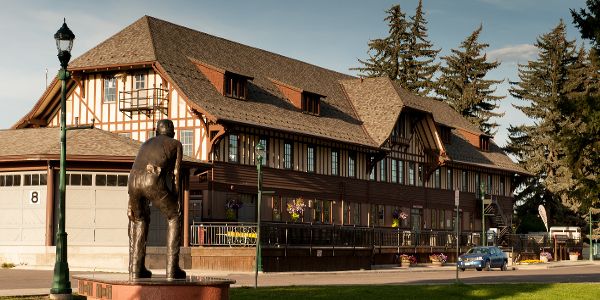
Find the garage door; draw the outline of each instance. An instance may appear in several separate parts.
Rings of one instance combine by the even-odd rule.
[[[67,178],[66,223],[69,245],[90,246],[128,246],[128,229],[127,206],[128,202],[127,183],[128,173],[69,173]],[[150,228],[148,245],[158,244],[164,246],[165,223],[152,208],[152,220]]]
[[[46,207],[46,173],[30,172],[28,173],[0,173],[0,245],[44,245],[45,241]]]

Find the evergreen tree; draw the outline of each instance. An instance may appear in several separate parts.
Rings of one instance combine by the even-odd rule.
[[[406,74],[406,79],[401,83],[404,87],[424,97],[433,90],[433,76],[437,71],[439,67],[439,63],[434,63],[436,56],[442,49],[434,50],[433,45],[427,38],[427,25],[422,8],[422,0],[420,0],[414,16],[410,17],[411,20],[410,33],[407,52],[403,55],[403,69]]]
[[[600,0],[587,0],[586,3],[587,9],[580,9],[578,13],[576,10],[572,9],[570,11],[573,18],[573,22],[580,31],[582,38],[591,40],[596,50],[600,50]]]
[[[377,39],[369,41],[368,60],[357,60],[364,66],[350,69],[359,71],[360,75],[368,77],[387,76],[391,79],[399,82],[405,88],[420,95],[427,95],[432,89],[432,77],[440,65],[434,63],[435,57],[440,50],[432,50],[433,45],[427,38],[427,24],[422,7],[422,3],[420,0],[414,16],[410,17],[409,22],[398,4],[386,11],[387,16],[384,20],[389,24],[389,37]]]
[[[368,53],[369,57],[367,60],[357,60],[364,66],[350,69],[359,71],[361,76],[371,77],[386,76],[393,80],[405,80],[406,77],[402,69],[402,58],[407,51],[409,36],[408,29],[410,25],[401,9],[399,5],[395,5],[386,11],[387,16],[384,20],[388,22],[389,30],[389,36],[385,38],[375,39],[368,42],[369,49]]]
[[[542,202],[557,207],[561,204],[565,204],[573,209],[577,209],[577,202],[567,193],[573,186],[571,170],[564,157],[561,145],[558,141],[557,134],[566,121],[558,109],[561,101],[571,93],[582,88],[581,78],[569,80],[569,74],[579,74],[583,72],[585,52],[580,52],[577,56],[574,41],[566,40],[566,28],[562,21],[549,33],[538,38],[535,45],[538,49],[538,59],[519,66],[519,82],[511,82],[512,86],[510,92],[514,97],[525,101],[528,105],[514,106],[520,110],[528,117],[534,121],[534,125],[523,125],[509,128],[509,142],[505,150],[517,156],[519,162],[526,170],[535,175],[527,184],[526,190],[535,192],[516,195],[519,202]]]
[[[489,45],[485,43],[479,43],[478,39],[482,29],[482,25],[462,42],[459,49],[452,49],[452,54],[441,58],[445,60],[445,66],[441,67],[441,74],[436,87],[436,92],[442,100],[446,102],[458,112],[480,128],[485,133],[492,135],[498,124],[491,121],[491,117],[501,117],[503,113],[492,112],[499,106],[495,103],[505,97],[494,95],[495,89],[491,87],[503,81],[484,79],[488,72],[498,67],[500,63],[496,61],[488,63],[486,54],[482,53]]]

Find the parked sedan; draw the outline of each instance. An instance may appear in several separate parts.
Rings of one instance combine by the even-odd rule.
[[[488,271],[492,268],[499,268],[503,271],[507,270],[508,259],[504,253],[496,246],[482,246],[480,247],[473,247],[464,254],[459,256],[457,264],[459,269],[463,271],[468,268],[474,268],[478,271],[484,270]]]

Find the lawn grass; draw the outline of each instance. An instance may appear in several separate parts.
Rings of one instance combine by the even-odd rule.
[[[231,300],[262,299],[304,300],[309,299],[342,299],[347,300],[358,299],[362,300],[401,299],[425,299],[429,300],[442,299],[522,299],[530,300],[539,299],[547,300],[556,299],[564,300],[569,299],[597,299],[600,294],[600,284],[594,283],[576,283],[540,284],[526,283],[528,284],[494,284],[468,285],[462,284],[440,285],[363,285],[341,286],[304,286],[247,288],[231,288],[230,293]]]

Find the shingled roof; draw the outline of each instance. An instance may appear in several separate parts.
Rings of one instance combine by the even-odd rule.
[[[408,107],[432,114],[435,122],[479,135],[483,133],[443,102],[414,95],[387,78],[360,79],[277,54],[231,41],[148,16],[145,16],[71,62],[69,69],[82,70],[125,65],[153,64],[159,71],[178,91],[191,107],[205,114],[210,120],[220,122],[232,122],[313,136],[377,149],[388,137],[403,107]],[[448,146],[448,155],[452,160],[518,171],[517,167],[494,143],[488,152],[481,151],[469,144],[458,143]],[[222,95],[196,66],[200,63],[253,78],[248,84],[248,100],[239,100]],[[278,82],[325,96],[321,101],[320,116],[303,113],[283,95],[274,82]],[[453,140],[465,140],[458,132],[453,130]]]
[[[142,143],[114,133],[95,128],[89,129],[67,130],[67,159],[78,158],[89,160],[94,160],[107,161],[111,160],[128,161],[133,162],[137,154]],[[20,129],[0,130],[0,139],[3,141],[0,145],[0,161],[7,160],[14,161],[19,157],[23,157],[27,160],[35,160],[56,159],[60,154],[60,128],[56,127],[48,127],[44,128],[34,128]],[[197,163],[202,163],[190,157],[184,156],[183,160],[188,162]]]

